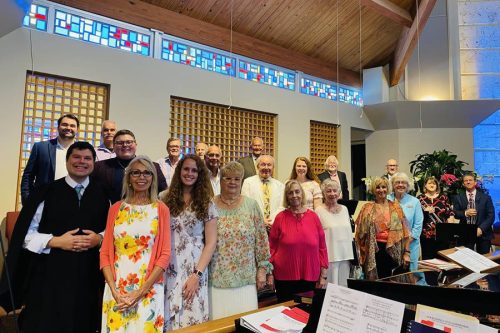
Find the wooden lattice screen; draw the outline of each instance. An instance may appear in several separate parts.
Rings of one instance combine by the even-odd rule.
[[[314,121],[310,121],[310,157],[313,169],[316,174],[320,173],[324,171],[324,163],[327,157],[331,155],[337,156],[338,149],[337,132],[338,125]]]
[[[64,78],[45,74],[28,72],[26,77],[25,96],[23,115],[21,144],[20,148],[16,207],[20,208],[20,181],[34,143],[51,139],[57,136],[57,120],[62,114],[71,113],[79,117],[80,125],[76,140],[86,141],[95,146],[100,144],[101,125],[108,115],[109,85]]]
[[[253,137],[258,136],[264,140],[264,153],[275,156],[275,133],[276,115],[262,112],[209,103],[176,97],[171,97],[171,106],[170,129],[171,136],[180,138],[184,153],[194,153],[196,143],[201,142],[219,146],[222,151],[223,164],[250,154],[250,145]]]

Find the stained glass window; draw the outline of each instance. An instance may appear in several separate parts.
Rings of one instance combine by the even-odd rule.
[[[300,89],[301,93],[331,100],[336,101],[337,99],[336,89],[337,89],[335,84],[330,84],[323,82],[307,78],[301,78]],[[360,92],[350,89],[343,87],[339,87],[339,101],[342,102],[359,106],[363,106],[363,101]]]
[[[131,30],[95,20],[58,10],[56,10],[54,33],[65,36],[89,42],[123,50],[133,53],[149,56],[151,48],[151,36]]]
[[[48,8],[40,5],[32,4],[30,7],[30,12],[24,17],[23,21],[23,25],[27,27],[34,28],[43,31],[47,31]]]
[[[254,63],[247,61],[239,60],[239,64],[238,75],[239,78],[261,83],[286,89],[294,91],[295,89],[295,80],[296,74],[293,72],[287,72],[270,67],[260,64]]]
[[[170,61],[219,73],[226,75],[235,76],[236,59],[228,56],[177,42],[165,39],[162,39],[162,45],[161,58]]]
[[[321,82],[305,78],[301,78],[300,92],[304,94],[309,94],[307,95],[315,96],[331,100],[336,100],[336,86]]]

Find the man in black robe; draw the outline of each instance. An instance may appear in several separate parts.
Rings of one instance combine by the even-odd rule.
[[[23,333],[37,332],[78,333],[98,332],[100,328],[100,305],[102,301],[100,294],[103,282],[99,269],[99,249],[105,227],[109,203],[108,196],[100,184],[90,180],[89,175],[93,171],[96,154],[94,149],[88,142],[76,142],[68,148],[66,158],[67,176],[41,188],[30,196],[17,221],[7,259],[15,298],[15,307],[25,306],[20,316],[20,325]],[[4,277],[0,286],[0,306],[11,309],[6,292]]]

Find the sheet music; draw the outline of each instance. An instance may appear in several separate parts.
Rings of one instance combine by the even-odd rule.
[[[489,274],[481,273],[469,273],[471,274],[467,275],[452,283],[452,285],[458,285],[462,287],[464,287],[473,283],[487,275]]]
[[[330,333],[399,333],[401,328],[405,305],[401,303],[329,283],[326,291],[323,305],[318,325],[317,332]]]
[[[424,322],[433,327],[452,333],[479,333],[479,321],[474,317],[454,312],[417,304],[415,321]]]
[[[446,255],[451,259],[458,263],[464,267],[469,269],[474,272],[479,273],[484,270],[497,266],[498,264],[482,255],[468,248],[464,247],[459,247],[461,248],[456,248],[456,252]]]

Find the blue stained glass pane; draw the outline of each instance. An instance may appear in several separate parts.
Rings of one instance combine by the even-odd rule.
[[[150,42],[150,36],[146,35],[142,35],[143,42],[148,43]]]
[[[57,35],[58,34],[66,36],[68,35],[68,30],[60,27],[55,27],[54,31]]]
[[[27,15],[28,16],[24,16],[23,21],[23,25],[25,26],[29,26],[29,16]]]
[[[112,38],[110,38],[109,41],[109,45],[110,47],[114,47],[118,46],[116,44],[116,39]]]
[[[45,32],[46,28],[46,22],[44,21],[37,21],[37,22],[36,26],[38,30],[44,30]]]
[[[105,39],[109,38],[109,28],[105,26],[102,29],[101,34],[102,38],[106,38]]]
[[[180,54],[174,54],[174,61],[176,62],[180,62]]]
[[[38,6],[38,13],[43,15],[47,15],[48,11],[48,9],[46,7],[42,6]]]
[[[130,32],[129,37],[129,41],[134,42],[138,41],[137,40],[137,34],[134,32]]]

